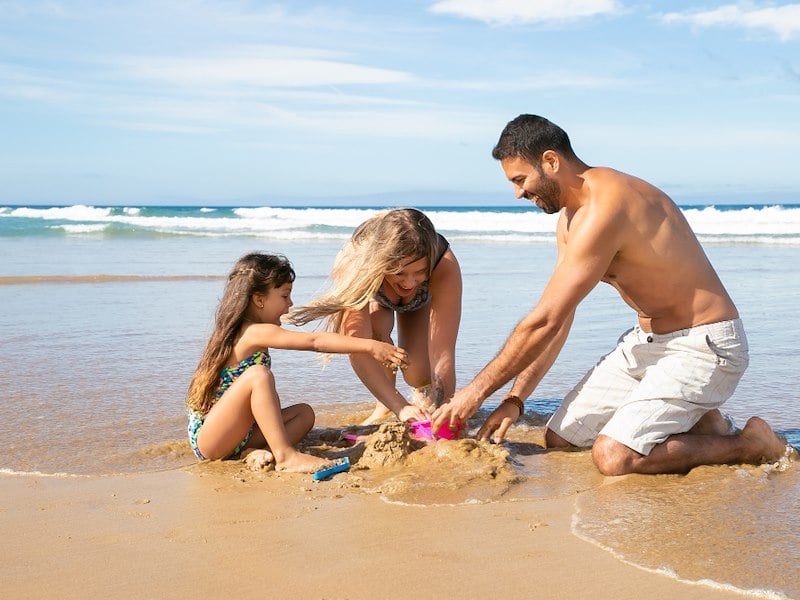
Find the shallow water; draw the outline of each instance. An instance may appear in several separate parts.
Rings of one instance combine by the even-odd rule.
[[[253,249],[286,253],[296,266],[295,303],[309,299],[323,285],[339,241],[299,242],[230,237],[214,238],[63,236],[35,240],[0,238],[0,267],[0,380],[6,395],[0,407],[0,469],[13,472],[89,474],[171,469],[196,464],[185,440],[184,392],[208,333],[226,272],[238,256]],[[416,452],[406,464],[380,469],[354,470],[348,476],[361,478],[354,490],[407,504],[531,501],[558,496],[576,498],[575,532],[640,566],[673,572],[685,579],[708,579],[746,589],[778,590],[790,597],[800,597],[796,564],[800,547],[800,482],[795,464],[782,471],[762,468],[704,467],[684,476],[605,478],[597,473],[587,452],[552,452],[541,449],[543,422],[562,396],[632,322],[630,310],[603,285],[580,306],[571,335],[558,361],[528,402],[529,416],[511,430],[507,459],[500,468],[493,453],[466,449]],[[751,366],[727,408],[740,423],[758,413],[800,446],[800,411],[797,400],[794,303],[800,292],[800,249],[794,247],[713,245],[706,249],[742,312],[752,348]],[[464,383],[492,357],[518,319],[537,301],[556,256],[550,243],[484,243],[461,241],[452,243],[464,271],[464,309],[457,353],[459,382]],[[351,425],[370,412],[371,400],[341,356],[325,366],[311,353],[274,351],[273,366],[283,403],[308,402],[318,410],[317,435]],[[143,278],[91,278],[97,275],[137,275]],[[9,279],[21,276],[43,276],[40,281]],[[494,406],[502,391],[486,402],[487,410]]]
[[[792,598],[800,598],[800,573],[797,568],[800,557],[800,532],[796,524],[800,503],[797,492],[800,481],[797,465],[778,464],[753,467],[704,467],[695,469],[686,476],[627,477],[590,490],[579,498],[574,529],[579,535],[613,551],[634,564],[672,574],[689,581],[711,580],[747,590],[778,591]]]

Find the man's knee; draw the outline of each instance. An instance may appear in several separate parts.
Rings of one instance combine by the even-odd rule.
[[[605,435],[600,435],[593,444],[592,449],[592,458],[594,463],[601,474],[608,476],[615,476],[628,474],[634,472],[634,465],[636,460],[642,456],[640,454],[617,441]]]

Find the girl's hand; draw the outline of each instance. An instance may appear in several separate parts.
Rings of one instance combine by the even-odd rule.
[[[407,361],[408,357],[407,352],[403,349],[387,343],[373,340],[373,347],[370,352],[375,359],[383,366],[395,372],[398,368],[405,369],[407,365]]]

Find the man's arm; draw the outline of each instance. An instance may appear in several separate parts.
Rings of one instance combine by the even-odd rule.
[[[574,310],[565,320],[560,330],[556,333],[552,342],[546,347],[544,352],[536,357],[530,365],[521,372],[515,380],[509,393],[524,400],[533,392],[555,361],[568,336],[574,317]]]
[[[539,301],[530,313],[519,322],[496,357],[466,386],[457,392],[450,402],[434,412],[433,423],[434,432],[447,420],[453,425],[457,419],[465,420],[471,416],[488,396],[536,362],[537,367],[531,367],[531,373],[535,373],[527,383],[538,383],[555,360],[565,340],[577,305],[603,277],[621,245],[625,230],[623,211],[619,202],[593,202],[579,209],[568,223],[564,212],[558,221],[559,258],[555,269]],[[566,244],[567,226],[569,226],[569,240]]]
[[[540,355],[526,368],[517,376],[508,394],[517,398],[523,403],[538,385],[555,361],[567,338],[574,316],[574,312],[558,333],[559,339],[548,347],[549,353]],[[501,442],[510,426],[518,420],[523,411],[513,403],[502,402],[489,416],[476,434],[477,439],[487,440],[493,433],[495,442]]]

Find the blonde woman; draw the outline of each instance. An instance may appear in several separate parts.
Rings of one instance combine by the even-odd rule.
[[[356,374],[377,400],[375,410],[362,424],[376,423],[393,413],[401,420],[427,420],[432,411],[455,392],[455,346],[461,315],[462,284],[460,267],[446,239],[437,233],[429,218],[419,210],[406,208],[381,212],[359,226],[337,256],[331,275],[332,289],[304,306],[294,309],[289,318],[298,325],[323,318],[327,330],[347,335],[392,343],[391,336],[396,321],[398,342],[408,353],[408,365],[402,371],[405,381],[414,388],[416,398],[412,403],[396,389],[396,370],[364,354],[350,356],[350,362]]]

